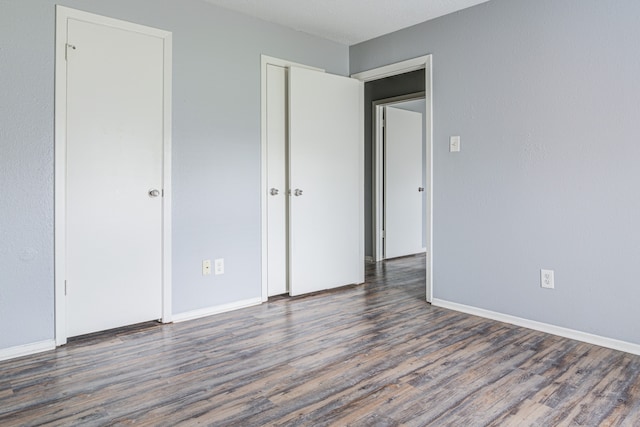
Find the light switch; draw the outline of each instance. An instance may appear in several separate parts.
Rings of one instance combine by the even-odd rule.
[[[214,273],[215,275],[219,275],[224,274],[224,259],[215,259],[214,262]]]
[[[451,136],[450,139],[450,152],[460,152],[460,136]]]

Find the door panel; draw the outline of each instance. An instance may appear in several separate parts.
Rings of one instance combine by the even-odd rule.
[[[364,279],[363,224],[363,83],[353,79],[292,67],[289,71],[289,117],[290,197],[290,295],[296,295],[353,283],[361,283]]]
[[[268,297],[288,293],[287,278],[287,187],[286,181],[287,161],[286,155],[287,135],[287,108],[286,104],[287,76],[286,68],[269,64],[267,64],[267,89],[266,93],[267,131],[267,242]],[[274,189],[278,194],[272,194]]]
[[[74,49],[68,49],[67,72],[67,194],[66,206],[67,224],[67,336],[73,336],[160,318],[162,300],[162,197],[149,197],[149,189],[162,190],[163,130],[163,41],[155,37],[98,24],[68,19],[68,42]]]
[[[403,110],[397,108],[385,107],[385,184],[384,199],[385,213],[384,254],[385,258],[391,258],[423,252],[422,241],[422,200],[424,193],[418,190],[422,185],[422,115],[416,112]]]

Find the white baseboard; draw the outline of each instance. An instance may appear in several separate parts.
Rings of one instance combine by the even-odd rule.
[[[531,320],[470,306],[434,298],[432,302],[432,305],[486,318],[511,324],[555,335],[588,343],[633,354],[640,355],[640,345],[611,338],[596,335],[584,332]]]
[[[0,361],[5,360],[11,359],[34,354],[55,349],[55,340],[51,339],[52,340],[47,340],[23,345],[2,349],[0,349]]]
[[[252,306],[261,304],[263,302],[261,298],[254,298],[252,299],[244,300],[212,307],[190,311],[184,313],[176,314],[172,316],[174,323],[186,321],[235,310]]]

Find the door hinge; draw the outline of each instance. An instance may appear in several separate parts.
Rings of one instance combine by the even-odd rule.
[[[68,291],[68,284],[67,280],[65,280],[64,289],[65,296],[67,295]]]
[[[68,56],[68,51],[69,49],[76,50],[76,46],[68,43],[66,43],[65,46],[65,61],[67,60]]]

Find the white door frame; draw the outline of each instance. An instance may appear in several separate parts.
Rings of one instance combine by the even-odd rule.
[[[382,118],[384,107],[390,106],[407,101],[421,99],[425,99],[425,91],[378,100],[372,102],[372,121],[373,127],[372,132],[373,144],[372,159],[373,163],[372,170],[372,188],[373,196],[372,200],[373,208],[372,217],[373,235],[373,261],[377,262],[384,259],[383,245],[384,213],[384,184],[383,180],[384,158],[383,143],[384,135]]]
[[[309,69],[324,72],[322,69],[294,62],[265,55],[261,55],[261,295],[263,303],[268,300],[268,235],[267,194],[268,190],[267,133],[267,65],[273,65],[285,68],[296,67]]]
[[[426,184],[425,188],[426,206],[426,266],[426,301],[431,302],[433,298],[433,273],[432,269],[433,259],[433,150],[432,146],[433,132],[433,114],[432,73],[432,55],[427,55],[421,57],[415,58],[354,74],[350,77],[356,78],[364,82],[372,81],[421,69],[425,69],[425,114],[426,116],[424,132],[426,141],[426,148],[425,152],[427,169],[426,174]]]
[[[172,55],[172,33],[170,32],[97,15],[57,5],[56,10],[55,77],[55,128],[54,145],[55,149],[54,196],[54,253],[55,275],[54,279],[55,307],[55,341],[58,346],[67,343],[66,305],[65,286],[67,261],[66,256],[66,176],[67,98],[66,61],[67,19],[74,19],[136,32],[163,39],[164,53],[163,161],[162,237],[162,323],[168,323],[172,321],[171,298],[171,143],[171,107]]]

